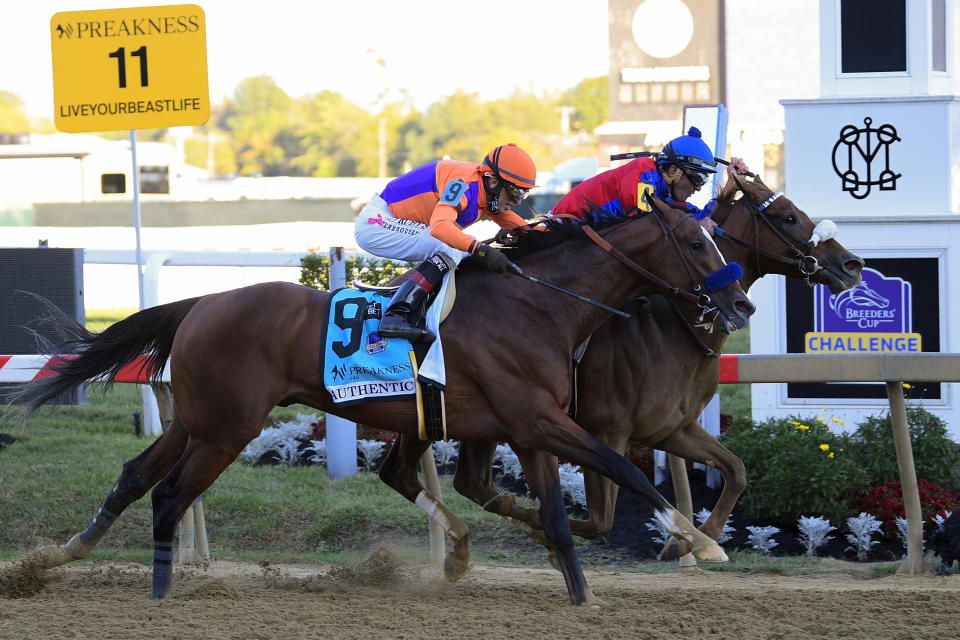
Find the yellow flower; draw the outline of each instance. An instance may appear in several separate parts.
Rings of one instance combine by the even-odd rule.
[[[796,424],[796,429],[801,430],[808,430],[811,428],[807,425],[802,424],[798,423],[794,423]]]
[[[845,426],[846,423],[843,421],[839,419],[835,418],[831,418],[831,421],[840,425]]]
[[[910,385],[909,383],[902,383],[903,388],[908,389],[912,389],[914,385]]]
[[[816,420],[822,422],[827,422],[827,419],[823,417],[817,417]]]
[[[830,452],[828,457],[830,458],[834,458],[835,456],[834,457],[834,452]]]
[[[828,451],[830,447],[829,444],[823,443],[824,444],[820,444],[819,447],[822,451]]]
[[[795,426],[800,426],[798,425],[802,424],[797,421],[792,421],[791,424]]]

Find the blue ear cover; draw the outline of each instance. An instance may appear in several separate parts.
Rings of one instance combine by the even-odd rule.
[[[743,275],[742,267],[736,262],[731,262],[708,276],[705,283],[708,291],[716,291],[739,280]]]

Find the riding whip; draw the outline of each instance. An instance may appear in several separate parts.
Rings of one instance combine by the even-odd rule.
[[[610,161],[619,160],[632,159],[640,157],[653,157],[659,154],[659,152],[642,151],[640,152],[630,152],[610,155]],[[722,158],[714,157],[714,161],[729,167],[730,162]],[[756,174],[747,170],[744,175],[751,178],[755,178]]]
[[[575,293],[539,279],[535,277],[522,273],[511,271],[511,273],[518,276],[556,291],[567,295],[615,314],[621,317],[630,318],[631,315],[611,307],[599,302]]]

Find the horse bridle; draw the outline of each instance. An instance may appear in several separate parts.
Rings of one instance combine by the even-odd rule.
[[[673,285],[635,262],[613,246],[588,225],[583,226],[584,234],[613,257],[657,286],[663,289],[669,294],[682,297],[696,304],[700,311],[697,322],[702,322],[707,314],[717,309],[712,303],[710,296],[704,291],[704,287],[697,281],[687,260],[683,253],[673,232],[687,217],[692,217],[689,213],[685,213],[672,226],[668,226],[659,209],[652,199],[646,193],[650,211],[660,225],[665,237],[670,239],[691,282],[691,290],[687,291]],[[658,264],[662,263],[666,247],[666,243],[664,243]]]
[[[758,206],[745,190],[744,195],[752,209],[751,215],[754,222],[754,245],[750,243],[731,235],[722,229],[722,224],[732,212],[732,206],[723,220],[717,221],[717,225],[714,229],[714,235],[749,249],[754,255],[758,275],[763,277],[764,273],[760,265],[760,256],[762,255],[776,261],[795,266],[800,272],[808,288],[815,285],[809,278],[821,269],[816,258],[810,253],[815,245],[813,239],[805,241],[789,231],[778,229],[768,217],[761,214],[779,198],[783,196],[783,192],[774,193]],[[759,219],[796,255],[793,259],[785,257],[759,246]]]

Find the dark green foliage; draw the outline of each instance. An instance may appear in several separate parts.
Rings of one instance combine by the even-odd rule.
[[[747,474],[747,489],[740,502],[749,517],[793,526],[801,515],[826,517],[836,523],[853,514],[856,503],[870,485],[868,475],[849,454],[849,436],[830,431],[824,419],[803,419],[794,417],[755,424],[752,420],[735,416],[733,424],[720,438],[721,442],[743,460]]]
[[[949,438],[947,427],[943,420],[918,406],[907,405],[906,411],[917,477],[949,490],[958,487],[957,469],[958,459],[957,447]],[[851,437],[849,455],[867,472],[870,486],[878,486],[888,482],[899,482],[900,477],[890,417],[888,412],[882,416],[873,416],[860,423]]]
[[[345,264],[346,278],[348,286],[355,280],[374,286],[386,286],[400,274],[417,265],[411,262],[394,261],[380,258],[366,258],[359,256],[347,259]],[[327,290],[329,286],[329,258],[325,255],[314,253],[309,253],[301,258],[301,274],[299,280],[300,284],[316,289]]]

